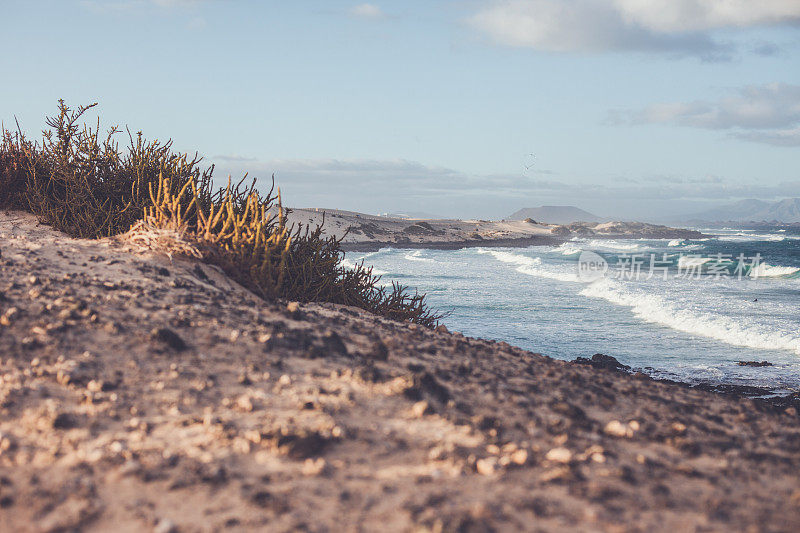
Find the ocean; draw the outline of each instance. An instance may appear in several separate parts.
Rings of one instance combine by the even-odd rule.
[[[653,376],[693,383],[704,382],[766,387],[782,393],[800,390],[800,229],[745,230],[733,228],[700,230],[713,237],[696,240],[606,240],[577,238],[558,246],[534,246],[526,248],[472,248],[453,251],[386,249],[369,253],[348,253],[343,263],[347,266],[363,260],[388,284],[392,279],[428,295],[431,306],[450,313],[442,322],[450,329],[472,336],[499,340],[564,361],[601,352]],[[737,365],[738,361],[768,361],[774,366],[754,367]]]

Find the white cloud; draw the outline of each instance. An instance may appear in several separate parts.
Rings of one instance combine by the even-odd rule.
[[[349,12],[353,16],[371,19],[375,19],[384,18],[386,15],[380,7],[376,5],[368,3],[364,3],[352,7]]]
[[[664,123],[690,127],[730,131],[730,137],[780,146],[800,146],[800,86],[781,83],[742,87],[733,94],[714,101],[703,101],[667,103],[656,104],[639,111],[619,111],[611,113],[611,122],[640,124],[647,123]]]
[[[613,184],[579,181],[562,178],[554,180],[508,174],[496,175],[477,175],[406,160],[348,160],[326,159],[255,161],[239,156],[211,158],[220,162],[218,176],[242,176],[245,170],[251,171],[250,176],[259,178],[259,186],[268,189],[273,172],[286,205],[297,207],[331,207],[371,213],[421,211],[447,216],[502,218],[520,207],[543,204],[604,205],[609,202],[628,202],[631,206],[646,202],[665,201],[676,202],[750,198],[777,198],[800,195],[800,181],[788,181],[772,185],[759,182],[735,183],[716,176],[649,176],[626,180],[614,179]]]
[[[743,28],[783,24],[800,24],[800,3],[796,0],[512,0],[493,0],[488,7],[480,10],[469,19],[470,24],[499,44],[556,52],[647,51],[652,51],[683,55],[696,55],[708,59],[727,58],[732,52],[732,44],[713,40],[712,31],[727,28]]]

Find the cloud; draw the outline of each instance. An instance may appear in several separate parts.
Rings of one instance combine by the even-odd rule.
[[[368,3],[364,3],[355,6],[350,9],[349,12],[352,16],[370,19],[376,19],[385,18],[386,16],[385,12],[378,6]]]
[[[715,30],[748,28],[781,25],[800,25],[800,3],[795,0],[642,0],[493,0],[488,7],[483,8],[468,19],[469,24],[499,44],[518,47],[527,47],[545,51],[566,52],[590,52],[623,51],[658,52],[676,55],[695,55],[707,60],[729,59],[735,50],[734,44],[715,40],[712,34]],[[775,53],[768,43],[762,43],[759,50]]]
[[[653,105],[638,111],[612,111],[609,116],[609,122],[619,124],[673,124],[681,126],[717,130],[728,130],[731,137],[743,140],[758,142],[779,146],[800,146],[800,86],[783,83],[748,86],[737,90],[734,94],[721,98],[717,101],[703,101],[663,103]]]
[[[729,134],[733,137],[742,140],[772,145],[782,147],[800,147],[800,127],[780,130],[735,132]]]
[[[166,9],[192,7],[196,6],[209,0],[81,0],[80,5],[88,10],[99,13],[106,13],[123,12],[152,6],[158,8],[162,8]]]
[[[297,207],[327,207],[374,213],[387,212],[422,211],[444,216],[501,218],[521,207],[544,204],[561,204],[605,206],[610,203],[624,203],[639,208],[647,202],[676,202],[741,199],[754,197],[771,199],[800,195],[800,181],[788,181],[772,185],[730,182],[717,176],[646,176],[636,179],[614,180],[613,184],[565,179],[545,179],[509,174],[478,175],[406,160],[383,160],[295,159],[256,161],[238,156],[223,158],[210,158],[220,162],[218,176],[242,176],[247,169],[252,177],[258,177],[260,188],[269,188],[273,172],[286,205]],[[651,216],[652,212],[641,210],[638,215],[632,211],[628,216]]]

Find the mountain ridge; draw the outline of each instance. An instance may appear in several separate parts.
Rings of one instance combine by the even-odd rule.
[[[508,217],[508,220],[522,220],[530,218],[538,222],[557,224],[568,224],[576,222],[605,222],[605,219],[577,207],[573,206],[538,206],[540,207],[523,208],[517,211]]]

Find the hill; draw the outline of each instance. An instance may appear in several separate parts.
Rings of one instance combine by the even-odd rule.
[[[790,198],[775,202],[769,202],[753,199],[748,199],[684,217],[685,220],[691,220],[707,222],[725,222],[776,221],[782,223],[800,223],[800,198]]]
[[[568,224],[576,222],[604,222],[603,218],[576,207],[572,206],[539,206],[541,207],[525,208],[521,209],[511,215],[508,220],[522,220],[530,218],[538,222],[554,224]]]

